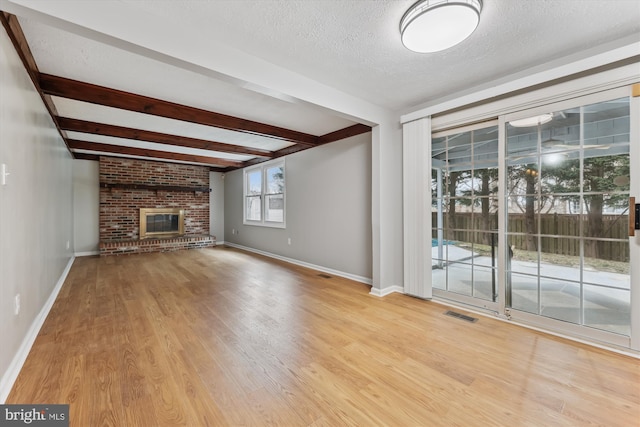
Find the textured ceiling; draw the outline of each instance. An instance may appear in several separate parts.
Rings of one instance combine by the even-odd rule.
[[[42,24],[32,19],[20,18],[20,22],[40,71],[45,73],[104,86],[213,111],[263,122],[317,135],[324,134],[349,125],[350,121],[326,114],[313,108],[307,108],[251,91],[193,72],[176,67],[102,43]]]
[[[151,16],[158,15],[171,19],[176,26],[198,26],[207,37],[295,71],[371,102],[393,110],[405,109],[431,99],[436,99],[581,51],[634,34],[640,34],[640,0],[485,0],[480,23],[473,35],[463,43],[447,51],[430,54],[417,54],[409,51],[401,45],[398,26],[402,15],[415,0],[273,0],[239,1],[232,0],[192,1],[122,0],[129,6],[142,9]]]
[[[289,77],[300,76],[325,88],[328,97],[345,94],[385,112],[397,114],[480,88],[522,72],[594,50],[597,46],[622,46],[637,41],[640,56],[640,0],[485,0],[480,25],[471,37],[456,47],[440,53],[416,54],[402,47],[398,26],[403,13],[416,0],[106,0],[81,2],[70,0],[0,0],[1,5],[17,15],[40,72],[100,85],[319,136],[354,125],[354,116],[305,99],[289,97],[285,86],[267,87],[221,71],[227,64],[218,55],[222,45],[265,64],[263,74],[271,78],[279,72],[295,93],[301,82]],[[272,150],[287,148],[289,141],[227,131],[53,97],[61,116]],[[160,144],[102,136],[72,133],[73,139],[241,160],[252,157],[187,148],[165,147]],[[200,64],[194,68],[179,66],[181,51]],[[139,44],[155,39],[157,50]],[[168,40],[166,51],[157,43]],[[177,62],[167,57],[172,48]],[[65,22],[76,25],[71,33]],[[83,28],[95,36],[85,36]]]

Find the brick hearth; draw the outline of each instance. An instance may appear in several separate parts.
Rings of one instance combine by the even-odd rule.
[[[131,241],[100,242],[100,255],[117,255],[135,253],[160,252],[166,252],[185,249],[203,248],[213,246],[215,246],[216,241],[214,236],[186,236],[166,239],[150,239]]]
[[[178,250],[215,245],[215,237],[209,235],[209,193],[197,191],[175,191],[178,187],[201,188],[209,188],[209,169],[203,166],[172,164],[159,162],[100,156],[100,211],[99,215],[100,255],[106,255]],[[166,239],[139,239],[139,208],[179,208],[185,210],[185,236]],[[104,185],[156,186],[161,189],[120,188],[104,188]],[[162,189],[165,185],[174,189]]]

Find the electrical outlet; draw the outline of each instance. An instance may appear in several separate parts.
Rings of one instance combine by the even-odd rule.
[[[70,242],[71,241],[67,240],[66,245],[66,249],[69,250],[70,246]]]
[[[232,229],[232,234],[235,235],[236,234],[236,230],[234,229]]]
[[[14,314],[17,315],[19,314],[21,306],[21,303],[20,294],[16,294],[14,301]]]
[[[291,245],[291,238],[288,238],[288,245]]]

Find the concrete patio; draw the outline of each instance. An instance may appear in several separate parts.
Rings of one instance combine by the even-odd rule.
[[[576,268],[552,264],[512,260],[511,264],[512,308],[532,313],[538,314],[538,298],[540,298],[540,315],[573,323],[580,323],[580,269]],[[583,325],[625,335],[630,335],[630,282],[629,275],[584,269],[582,273],[584,312]],[[454,245],[445,245],[443,249],[448,263],[442,263],[442,268],[438,268],[438,247],[432,248],[433,286],[438,289],[446,290],[447,276],[448,274],[449,291],[486,300],[492,301],[492,259]]]

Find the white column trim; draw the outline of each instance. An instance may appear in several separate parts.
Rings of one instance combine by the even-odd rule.
[[[404,248],[404,293],[426,299],[432,298],[431,271],[431,157],[430,153],[431,143],[431,131],[430,118],[426,118],[403,124],[403,226]]]

